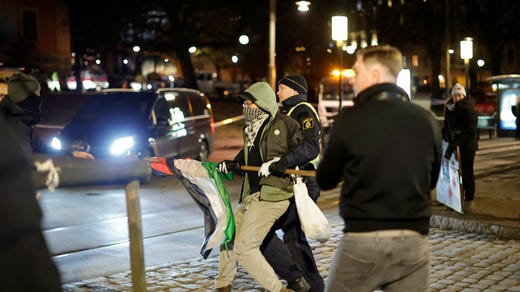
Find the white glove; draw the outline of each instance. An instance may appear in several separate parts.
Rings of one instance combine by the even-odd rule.
[[[262,177],[260,176],[268,177],[270,174],[269,168],[271,164],[275,162],[280,160],[280,157],[274,157],[273,159],[269,161],[262,164],[258,172],[258,176]]]

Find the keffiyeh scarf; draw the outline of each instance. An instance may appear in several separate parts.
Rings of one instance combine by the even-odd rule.
[[[249,147],[253,146],[254,141],[258,133],[259,129],[267,118],[269,117],[268,113],[264,112],[261,108],[244,108],[243,111],[245,123],[244,133],[245,135],[245,147]]]

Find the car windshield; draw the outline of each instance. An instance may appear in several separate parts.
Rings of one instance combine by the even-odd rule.
[[[110,120],[113,121],[119,121],[143,119],[149,118],[151,107],[156,97],[152,94],[115,93],[109,93],[111,94],[96,95],[92,96],[79,112],[74,119],[78,122],[97,122]]]

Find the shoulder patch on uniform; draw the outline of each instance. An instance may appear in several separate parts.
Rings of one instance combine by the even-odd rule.
[[[302,129],[305,130],[310,129],[314,127],[314,120],[311,116],[310,118],[307,118],[302,121]]]

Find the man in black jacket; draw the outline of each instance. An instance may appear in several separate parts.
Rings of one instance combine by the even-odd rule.
[[[345,233],[338,246],[328,276],[327,291],[371,291],[379,288],[395,291],[426,291],[429,287],[429,249],[428,234],[431,211],[431,190],[435,188],[439,173],[442,154],[440,126],[432,114],[419,106],[410,103],[407,94],[396,85],[397,76],[402,68],[402,56],[399,50],[390,46],[376,46],[358,50],[354,67],[353,87],[356,93],[355,107],[343,109],[331,128],[330,137],[317,170],[317,182],[323,190],[333,189],[342,179],[339,212],[345,223]]]
[[[475,154],[478,149],[478,141],[477,125],[478,119],[473,102],[467,97],[465,89],[462,85],[457,83],[453,87],[450,98],[446,104],[443,132],[444,139],[451,144],[459,147],[460,153],[462,180],[465,201],[473,201],[475,192],[475,180],[473,167]],[[447,153],[456,147],[451,146]]]

